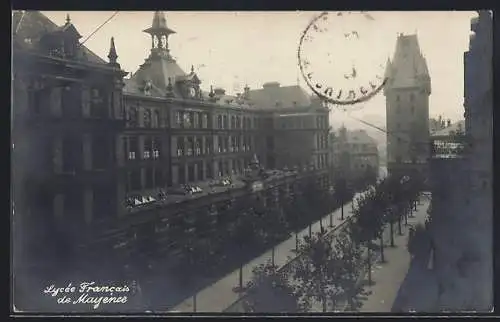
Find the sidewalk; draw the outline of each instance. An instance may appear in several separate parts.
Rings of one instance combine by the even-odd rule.
[[[186,299],[172,310],[182,312],[194,312],[193,305],[195,299],[196,301],[196,312],[222,312],[232,304],[237,301],[240,295],[232,290],[239,285],[239,268],[220,280],[204,289],[193,296]],[[289,257],[295,257],[294,248],[295,250],[295,234],[291,238],[283,242],[275,247],[275,264],[280,267],[284,265],[288,262]],[[341,208],[337,209],[333,214],[333,227],[329,228],[329,214],[323,217],[323,226],[326,231],[334,229],[345,221],[352,215],[351,206],[351,202],[344,204],[344,220],[341,220]],[[265,253],[246,264],[243,268],[243,286],[252,278],[252,271],[255,266],[271,261],[272,251],[271,249]],[[319,220],[312,225],[312,233],[320,232],[320,222]],[[299,238],[309,235],[309,229],[308,227],[299,233]],[[357,193],[354,198],[356,198],[362,194]]]
[[[403,236],[399,236],[397,226],[395,224],[395,236],[394,238],[396,247],[385,247],[384,252],[386,263],[382,264],[376,264],[372,269],[372,279],[375,284],[365,289],[371,293],[364,302],[359,312],[391,312],[399,292],[399,302],[403,301],[401,297],[405,292],[400,293],[399,290],[410,270],[411,259],[406,247],[408,235],[408,231],[403,222]],[[408,219],[408,224],[414,225],[418,223],[424,223],[427,213],[427,209],[430,203],[427,198],[422,198],[420,203],[417,207],[417,212],[414,212],[414,217]],[[418,283],[424,280],[421,278],[413,279],[412,284],[416,281]],[[389,245],[390,241],[386,236],[385,244]],[[416,269],[414,264],[411,272],[415,272]],[[420,289],[427,289],[425,285]],[[422,293],[420,296],[426,296]]]

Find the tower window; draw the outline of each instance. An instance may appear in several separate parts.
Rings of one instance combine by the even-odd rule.
[[[410,96],[410,101],[413,102],[415,98],[413,93],[411,93]]]
[[[400,97],[398,94],[396,97],[396,101],[399,102],[400,102]]]

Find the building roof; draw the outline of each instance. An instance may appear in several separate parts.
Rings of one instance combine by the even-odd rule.
[[[392,61],[388,59],[385,76],[389,78],[388,85],[392,88],[402,88],[417,87],[421,86],[420,79],[429,77],[429,73],[426,61],[420,50],[417,35],[404,35],[400,34],[397,39],[395,52]]]
[[[150,55],[139,68],[129,79],[125,79],[125,83],[124,92],[135,94],[143,94],[143,89],[147,81],[151,81],[152,88],[151,91],[151,96],[165,97],[167,92],[167,87],[169,83],[169,77],[173,87],[174,96],[177,97],[181,95],[174,83],[187,75],[172,57],[160,55]]]
[[[58,26],[47,17],[38,11],[15,11],[13,15],[13,27],[14,37],[13,41],[21,48],[28,50],[38,50],[40,49],[38,45],[40,39],[45,35],[52,32],[61,31],[71,28],[77,29],[70,23],[66,24],[62,26]],[[83,54],[81,59],[88,62],[100,64],[107,64],[107,62],[91,51],[86,47],[82,45]]]
[[[256,106],[260,108],[275,108],[280,107],[285,108],[299,106],[307,106],[311,105],[311,97],[307,92],[298,85],[288,86],[282,86],[277,82],[269,82],[264,84],[262,89],[252,90],[248,91],[248,100]]]
[[[347,143],[354,144],[372,144],[377,145],[377,143],[375,139],[374,139],[370,136],[368,134],[365,130],[355,130],[351,131],[347,131]]]
[[[461,121],[456,122],[447,127],[443,129],[438,130],[431,133],[431,136],[446,136],[459,132],[464,133],[465,129],[465,120],[461,120]]]

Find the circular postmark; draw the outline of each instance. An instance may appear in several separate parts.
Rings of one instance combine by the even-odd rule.
[[[373,15],[365,12],[323,12],[314,18],[305,29],[300,38],[298,50],[298,63],[302,76],[312,91],[326,102],[335,105],[354,105],[368,100],[380,92],[386,83],[385,70],[385,65],[389,52],[382,44],[386,43],[381,32],[377,28],[376,20]]]

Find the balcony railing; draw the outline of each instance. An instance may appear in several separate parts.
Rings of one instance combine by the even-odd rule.
[[[451,136],[433,137],[431,143],[431,157],[439,159],[451,159],[460,158],[464,157],[467,151],[467,141],[465,135],[449,135]]]

